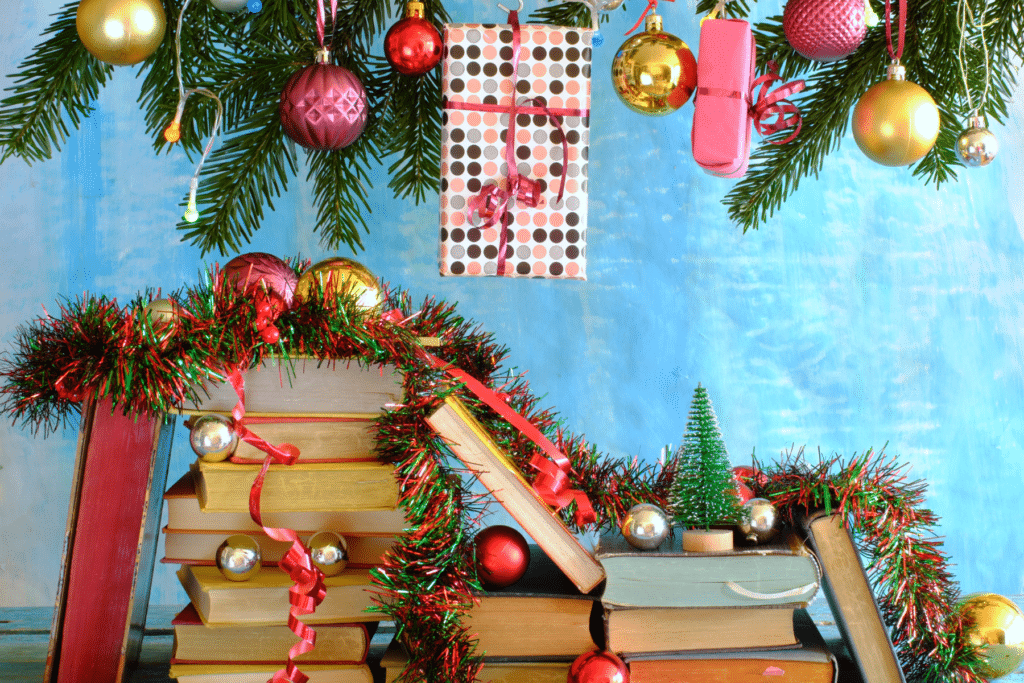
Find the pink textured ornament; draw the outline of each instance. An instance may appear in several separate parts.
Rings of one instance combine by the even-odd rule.
[[[826,62],[842,59],[856,51],[866,35],[865,0],[788,0],[783,13],[783,27],[786,38],[795,51],[809,59]]]
[[[231,284],[242,293],[250,293],[257,288],[265,288],[267,292],[280,298],[287,308],[291,308],[298,280],[294,270],[283,260],[270,254],[259,252],[252,252],[235,257],[225,265],[221,272],[225,282]]]
[[[357,77],[346,68],[328,63],[329,57],[327,51],[322,51],[316,63],[306,67],[289,78],[282,92],[279,113],[285,133],[297,143],[309,149],[334,150],[343,148],[354,142],[362,133],[367,123],[368,105],[365,89]]]
[[[592,651],[579,656],[572,664],[569,670],[567,678],[568,683],[630,683],[630,674],[627,665],[616,655],[609,651]]]

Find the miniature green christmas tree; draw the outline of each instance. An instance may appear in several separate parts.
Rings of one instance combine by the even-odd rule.
[[[676,463],[676,473],[670,496],[670,502],[676,522],[685,528],[709,530],[712,525],[732,525],[742,521],[742,510],[735,492],[735,484],[727,451],[718,426],[718,422],[707,390],[698,383],[693,397],[683,443],[673,456]]]

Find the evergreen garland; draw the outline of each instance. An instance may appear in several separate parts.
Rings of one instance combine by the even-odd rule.
[[[727,452],[707,389],[699,384],[694,392],[683,442],[671,458],[675,471],[670,500],[675,521],[685,528],[709,530],[713,525],[733,525],[742,521],[742,513],[735,491],[736,487]]]

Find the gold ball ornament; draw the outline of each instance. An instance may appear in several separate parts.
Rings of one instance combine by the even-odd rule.
[[[363,265],[351,259],[340,257],[333,257],[313,265],[300,276],[295,293],[296,300],[303,302],[320,290],[330,297],[346,296],[353,297],[358,308],[370,312],[382,308],[384,301],[384,294],[375,276]],[[319,283],[319,289],[315,286]]]
[[[174,326],[179,316],[178,308],[176,303],[169,299],[155,299],[145,306],[144,311],[145,314],[155,327],[162,327],[166,325]]]
[[[227,459],[234,453],[238,445],[239,437],[231,419],[220,414],[210,413],[201,416],[194,420],[190,432],[190,444],[195,453],[205,462],[219,462]]]
[[[961,602],[961,613],[969,623],[965,631],[968,641],[976,647],[980,648],[985,663],[984,670],[979,672],[989,680],[1001,677],[1013,672],[1024,663],[1024,614],[1014,602],[998,594],[986,593],[969,595]]]
[[[229,580],[238,582],[247,581],[258,573],[261,568],[261,552],[258,542],[253,538],[245,534],[236,534],[228,537],[219,547],[216,556],[216,564],[222,575]]]
[[[922,158],[933,146],[938,136],[940,125],[940,116],[938,108],[929,93],[922,87],[905,79],[905,68],[894,63],[889,66],[887,79],[871,87],[863,94],[854,108],[852,125],[854,137],[861,150],[872,160],[882,165],[895,167],[908,165]]]
[[[347,543],[343,537],[333,531],[321,531],[310,538],[309,547],[313,564],[320,569],[324,576],[335,576],[341,573],[347,566],[349,557]]]
[[[743,518],[738,527],[747,541],[754,543],[762,543],[770,540],[778,534],[778,519],[776,509],[771,502],[763,498],[751,498],[742,504]]]
[[[664,115],[674,112],[687,102],[696,87],[697,79],[696,60],[687,45],[679,38],[663,31],[661,16],[652,13],[646,19],[645,31],[627,39],[614,56],[612,66],[612,79],[613,87],[622,102],[633,111],[649,115]]]
[[[115,65],[132,65],[143,61],[155,52],[164,38],[166,26],[166,17],[162,3],[158,0],[81,0],[77,11],[76,26],[79,38],[88,51],[101,61]]]
[[[957,155],[964,164],[970,167],[980,167],[988,165],[996,156],[999,150],[999,141],[992,132],[987,129],[984,117],[976,116],[971,118],[969,127],[959,135],[956,145]]]
[[[670,528],[668,517],[662,509],[652,504],[645,503],[635,505],[628,511],[621,525],[621,531],[624,538],[632,547],[642,550],[654,550],[658,548],[668,535]]]

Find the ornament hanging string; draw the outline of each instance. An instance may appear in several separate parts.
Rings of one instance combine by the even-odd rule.
[[[330,50],[333,46],[333,42],[338,4],[337,0],[330,0],[332,31],[330,46],[325,44],[326,22],[326,12],[324,0],[318,0],[316,10],[316,27],[319,43],[322,50]]]
[[[326,596],[323,572],[312,563],[311,553],[293,529],[264,526],[261,513],[261,495],[266,475],[272,463],[293,465],[299,455],[299,450],[292,444],[272,445],[253,433],[244,425],[245,405],[244,377],[237,366],[227,373],[228,381],[235,390],[238,400],[232,411],[238,437],[267,454],[250,492],[249,501],[250,516],[271,539],[292,544],[277,565],[294,581],[288,593],[290,605],[288,627],[301,639],[289,649],[286,665],[272,676],[271,683],[306,683],[310,677],[300,671],[293,659],[314,649],[316,634],[314,629],[301,621],[300,616],[314,613],[316,608]]]
[[[626,31],[624,35],[628,35],[635,31],[642,24],[649,13],[657,10],[658,0],[647,0],[647,5],[634,25],[630,29]],[[673,2],[675,0],[668,0]]]
[[[899,0],[898,37],[898,42],[897,47],[894,51],[891,30],[891,0],[885,0],[885,19],[887,46],[891,58],[895,64],[899,64],[903,51],[905,39],[907,4],[907,0]]]
[[[175,35],[175,72],[178,85],[179,99],[174,118],[170,124],[166,127],[163,134],[166,141],[172,144],[180,139],[180,124],[188,97],[193,94],[198,94],[214,100],[217,109],[213,126],[207,143],[191,180],[187,207],[183,218],[190,223],[196,222],[199,217],[197,206],[197,193],[200,173],[205,161],[210,153],[223,116],[223,106],[221,101],[215,93],[205,88],[185,88],[183,84],[181,61],[181,36],[184,14],[189,5],[191,0],[184,0],[179,14],[177,28]]]
[[[988,49],[985,39],[984,29],[988,6],[988,0],[984,2],[980,19],[975,19],[970,3],[966,0],[959,0],[957,10],[957,21],[960,34],[958,49],[958,61],[964,83],[965,92],[968,108],[974,116],[982,114],[987,98],[990,86],[991,74]],[[967,74],[965,51],[969,26],[978,29],[978,38],[981,44],[983,54],[985,75],[983,92],[977,107],[974,106]]]
[[[518,103],[516,99],[520,53],[522,46],[521,32],[517,10],[510,10],[508,20],[512,30],[512,72],[510,78],[510,101],[508,106],[475,102],[454,101],[446,98],[442,107],[449,109],[490,112],[508,115],[508,126],[506,134],[505,157],[507,177],[506,187],[501,187],[496,183],[490,183],[483,187],[478,195],[467,202],[466,216],[470,223],[479,228],[488,228],[500,222],[500,230],[496,269],[496,276],[504,275],[506,263],[507,235],[511,217],[507,209],[519,200],[532,209],[540,204],[541,185],[540,181],[519,175],[515,150],[517,114],[546,115],[559,132],[563,153],[562,171],[556,202],[561,202],[566,184],[568,160],[568,146],[560,118],[564,116],[588,116],[589,109],[547,107],[539,97]],[[484,220],[482,225],[474,224],[474,216]]]

